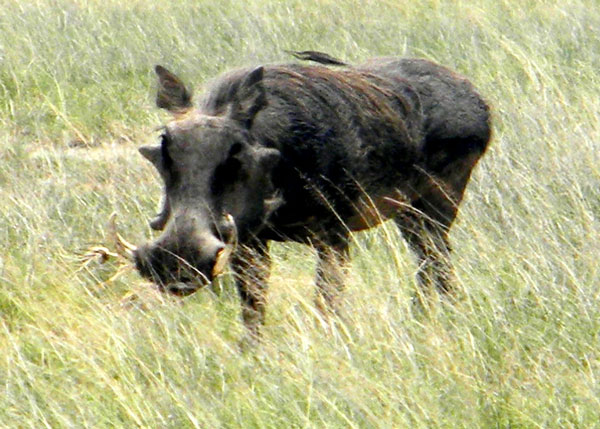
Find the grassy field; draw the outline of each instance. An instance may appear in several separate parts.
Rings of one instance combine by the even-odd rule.
[[[0,427],[13,428],[405,428],[600,428],[600,38],[600,7],[596,0],[427,0],[419,2],[396,0],[182,1],[0,0]],[[136,243],[152,236],[146,221],[154,214],[160,193],[158,177],[135,149],[156,139],[155,127],[165,118],[154,106],[155,79],[152,69],[158,62],[177,72],[200,93],[204,83],[223,71],[243,65],[289,61],[285,49],[317,49],[354,62],[380,55],[423,57],[443,63],[470,77],[494,109],[494,137],[489,152],[477,168],[451,236],[459,286],[464,298],[458,303],[436,302],[429,313],[419,312],[409,303],[417,288],[414,278],[417,266],[392,224],[355,236],[343,321],[329,328],[320,323],[313,306],[313,252],[302,246],[276,244],[264,343],[251,353],[240,353],[238,342],[243,333],[236,292],[229,278],[182,301],[157,295],[135,272],[117,262],[81,264],[87,248],[105,243],[109,213],[118,212],[123,233]]]

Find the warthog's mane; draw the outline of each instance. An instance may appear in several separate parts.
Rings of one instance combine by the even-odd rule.
[[[332,69],[322,66],[310,66],[295,64],[265,66],[264,84],[267,88],[267,94],[283,90],[299,104],[305,103],[316,98],[322,101],[328,99],[330,103],[339,100],[339,104],[351,103],[356,106],[361,106],[361,110],[365,116],[384,118],[387,123],[407,133],[403,115],[398,115],[398,107],[409,115],[417,106],[412,99],[410,101],[392,88],[390,81],[367,70],[360,70],[349,67],[342,69]],[[206,93],[199,105],[199,110],[206,114],[219,117],[225,113],[229,104],[233,101],[245,76],[249,73],[252,69],[239,69],[221,76],[207,87]],[[396,79],[395,84],[402,84],[402,79]]]

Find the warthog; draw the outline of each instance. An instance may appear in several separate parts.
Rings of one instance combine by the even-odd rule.
[[[242,301],[243,319],[253,335],[264,321],[266,282],[269,270],[268,241],[293,241],[314,244],[318,255],[317,274],[317,302],[322,309],[333,308],[343,284],[343,265],[348,255],[349,233],[371,227],[386,219],[393,219],[419,260],[419,283],[445,293],[453,288],[449,259],[448,230],[454,220],[472,169],[485,151],[490,137],[490,117],[488,107],[467,79],[435,63],[420,59],[377,58],[354,67],[321,53],[309,51],[295,55],[321,64],[311,65],[291,64],[262,66],[231,71],[215,80],[194,108],[189,91],[177,76],[160,66],[155,67],[159,82],[157,105],[173,114],[157,145],[140,147],[140,153],[156,167],[165,184],[162,209],[150,226],[163,232],[156,240],[129,250],[140,273],[158,284],[162,290],[181,295],[192,293],[218,275],[230,260]]]

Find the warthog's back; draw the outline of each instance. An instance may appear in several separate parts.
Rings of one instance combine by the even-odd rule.
[[[344,69],[339,70],[318,66],[284,65],[265,67],[264,83],[268,104],[256,117],[251,130],[254,136],[261,144],[281,150],[282,162],[273,174],[275,186],[283,191],[286,204],[272,219],[272,223],[279,225],[304,224],[310,218],[318,219],[325,224],[335,211],[337,219],[346,219],[355,214],[357,201],[362,194],[387,193],[416,179],[415,165],[420,163],[423,146],[423,117],[419,97],[407,81],[402,78],[383,76],[367,70]],[[243,70],[222,77],[210,88],[201,108],[209,114],[217,114],[227,107],[228,94],[235,93],[239,80],[249,71]]]
[[[476,158],[471,166],[485,152],[491,133],[489,107],[468,80],[444,67],[426,60],[416,59],[378,58],[370,61],[362,67],[366,70],[375,70],[378,74],[388,77],[400,76],[407,80],[419,96],[423,113],[424,146],[423,151],[426,161],[427,169],[433,173],[440,173],[454,160],[467,156]]]
[[[400,193],[413,200],[432,185],[426,176],[439,175],[441,179],[452,183],[450,193],[455,201],[459,201],[473,166],[484,151],[490,134],[488,109],[469,81],[443,67],[425,60],[378,58],[358,67],[335,68],[294,64],[266,66],[263,83],[266,91],[268,105],[256,117],[250,131],[261,145],[279,149],[283,160],[273,174],[276,187],[282,190],[286,204],[270,221],[284,230],[286,225],[299,225],[312,230],[309,219],[317,219],[320,225],[356,217],[358,201],[365,195],[374,200]],[[207,114],[218,115],[224,112],[248,70],[244,69],[221,76],[208,90],[199,108]],[[388,207],[380,206],[384,213]]]

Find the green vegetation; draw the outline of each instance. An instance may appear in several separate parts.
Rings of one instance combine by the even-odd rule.
[[[10,428],[72,427],[331,428],[477,428],[600,428],[600,72],[600,8],[596,0],[428,0],[417,2],[394,0],[185,1],[169,2],[102,0],[0,0],[0,426]],[[451,237],[462,300],[457,303],[436,302],[429,313],[416,310],[409,301],[416,290],[414,261],[391,224],[356,236],[343,320],[328,328],[319,321],[312,304],[312,251],[296,245],[273,245],[275,258],[264,343],[253,353],[240,353],[237,343],[243,334],[236,293],[229,279],[181,301],[158,295],[138,275],[115,262],[82,264],[80,257],[91,246],[105,243],[109,213],[118,211],[123,232],[136,243],[152,235],[146,221],[154,212],[160,192],[157,176],[135,148],[156,138],[155,128],[164,119],[154,106],[154,63],[165,64],[201,92],[202,83],[224,71],[242,65],[291,60],[285,50],[317,49],[354,62],[380,55],[419,56],[435,60],[468,75],[494,107],[495,135],[490,150],[476,170]]]

